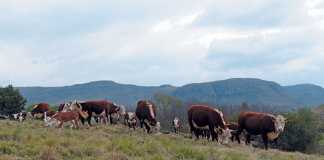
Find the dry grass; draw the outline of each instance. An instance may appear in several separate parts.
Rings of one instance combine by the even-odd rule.
[[[249,147],[243,145],[231,144],[227,146],[221,145],[213,142],[203,141],[197,141],[180,136],[157,134],[148,135],[140,129],[134,132],[129,130],[125,127],[120,125],[110,126],[101,126],[88,128],[74,129],[66,128],[62,130],[54,128],[43,128],[41,121],[25,122],[21,124],[11,121],[0,121],[0,160],[78,160],[126,160],[130,159],[141,160],[159,160],[176,159],[180,160],[184,159],[201,160],[294,160],[324,160],[324,158],[317,155],[307,155],[300,153],[288,152],[284,152],[276,150],[272,150],[266,151]]]

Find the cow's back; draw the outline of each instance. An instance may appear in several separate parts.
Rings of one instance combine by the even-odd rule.
[[[189,113],[191,118],[190,117],[190,121],[194,123],[200,127],[201,127],[205,126],[209,124],[210,115],[209,110],[208,110],[205,108],[197,106],[193,106],[193,107],[189,109]]]
[[[80,103],[81,107],[82,105],[82,110],[84,111],[93,112],[97,114],[99,114],[103,112],[103,111],[108,109],[108,103],[110,102],[106,101],[102,100],[103,101],[88,101]]]
[[[49,111],[49,105],[46,103],[38,103],[40,104],[36,104],[31,112],[34,114],[37,113],[43,113]]]
[[[274,124],[274,120],[272,116],[268,114],[264,113],[250,112],[244,112],[240,113],[238,121],[239,128],[244,129],[250,133],[251,134],[260,134],[274,131],[275,129]]]
[[[223,119],[221,119],[221,115],[219,115],[220,113],[216,111],[216,109],[207,106],[201,105],[194,105],[188,110],[188,114],[189,124],[193,122],[194,122],[196,126],[203,127],[207,125],[212,125],[219,124],[223,126],[221,123],[223,123]]]

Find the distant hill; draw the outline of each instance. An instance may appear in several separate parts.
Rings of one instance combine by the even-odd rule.
[[[181,87],[174,91],[173,95],[183,100],[188,101],[198,101],[207,102],[215,104],[240,104],[243,102],[247,102],[253,104],[280,105],[288,106],[293,105],[299,104],[293,100],[285,91],[285,88],[274,82],[266,81],[258,79],[247,79],[238,78],[234,79],[231,79],[212,82],[191,84]]]
[[[107,99],[123,104],[134,106],[139,99],[151,99],[155,93],[162,93],[176,97],[187,102],[204,102],[214,104],[231,104],[236,105],[245,102],[252,104],[258,104],[278,106],[287,106],[291,107],[306,106],[316,106],[320,104],[324,104],[324,89],[319,86],[309,84],[305,84],[290,86],[282,86],[274,82],[250,78],[234,78],[232,79],[202,83],[196,83],[185,85],[180,87],[176,87],[168,85],[154,86],[141,86],[125,84],[121,84],[111,81],[98,81],[62,87],[19,87],[22,93],[27,99],[29,104],[41,102],[47,102],[53,104],[57,104],[63,102],[72,100]]]
[[[68,101],[75,100],[80,100],[103,99],[107,99],[118,103],[130,105],[135,105],[135,102],[141,99],[150,99],[154,93],[163,92],[161,93],[169,94],[176,88],[171,86],[166,85],[155,87],[146,87],[133,85],[123,84],[116,83],[112,81],[96,81],[83,84],[79,84],[70,86],[60,87],[19,87],[22,94],[27,98],[28,104],[31,104],[41,102],[47,102],[53,104],[57,104]]]

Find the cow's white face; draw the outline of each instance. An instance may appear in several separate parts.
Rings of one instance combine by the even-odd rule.
[[[275,119],[276,119],[275,124],[276,132],[283,132],[285,127],[286,120],[287,119],[282,116],[282,115],[278,115]]]
[[[127,113],[129,118],[130,119],[134,119],[136,115],[135,114],[134,112],[129,112]]]
[[[227,128],[228,129],[223,130],[225,129],[217,128],[221,130],[220,134],[221,142],[221,143],[226,144],[228,144],[231,136],[231,130]]]
[[[174,125],[176,128],[180,127],[180,120],[176,117],[173,121]]]

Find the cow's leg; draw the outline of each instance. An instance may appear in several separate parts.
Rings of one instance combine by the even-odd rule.
[[[218,136],[216,132],[214,130],[214,126],[213,125],[209,125],[209,130],[212,137],[212,142],[213,140],[214,142],[215,138],[218,143]]]
[[[65,122],[61,121],[60,122],[58,126],[58,128],[63,128],[63,123]]]
[[[250,144],[251,138],[251,136],[248,132],[246,135],[246,140],[245,141],[246,145]]]
[[[232,144],[234,142],[235,134],[235,132],[233,130],[231,133],[231,139],[230,137]]]
[[[207,140],[209,140],[211,135],[209,131],[207,129],[206,132],[206,136]],[[216,135],[217,135],[217,134],[216,133]],[[218,137],[217,136],[217,138],[218,138]]]
[[[143,128],[144,120],[145,119],[140,119],[140,127]]]
[[[111,126],[113,124],[112,115],[110,113],[109,118],[109,119]]]
[[[278,147],[278,137],[273,140],[273,141],[276,147]]]
[[[148,124],[144,121],[144,124],[148,134],[149,132],[150,134],[150,128]]]
[[[196,137],[196,140],[200,139],[199,138],[199,134],[200,134],[198,129],[193,129],[193,131]]]
[[[85,121],[85,120],[82,116],[81,119],[80,118],[82,125],[84,125]]]
[[[132,125],[134,126],[133,127],[133,128],[135,132],[136,127],[136,123]]]
[[[91,126],[93,126],[91,124],[92,112],[90,112],[87,118],[88,125]]]
[[[79,128],[79,120],[77,120],[79,119],[75,120],[75,125],[78,130]]]
[[[262,137],[264,145],[266,150],[268,149],[268,139],[267,134],[262,134]]]
[[[237,131],[235,133],[235,137],[238,143],[240,144],[241,140],[240,142],[240,136],[244,129],[242,126],[239,126]]]

